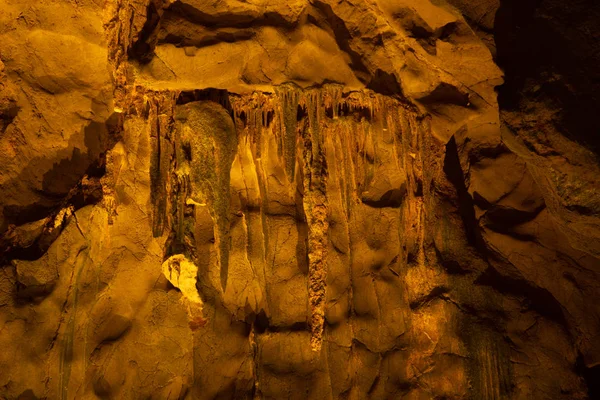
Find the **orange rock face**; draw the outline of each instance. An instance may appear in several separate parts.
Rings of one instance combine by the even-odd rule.
[[[528,42],[540,44],[538,35],[512,37],[511,29],[529,20],[573,43],[556,47],[576,58],[600,46],[567,26],[563,17],[579,18],[577,1],[567,13],[554,3],[528,6],[511,1],[434,0],[245,0],[0,1],[0,155],[0,251],[0,399],[584,399],[597,397],[600,377],[600,171],[595,139],[585,140],[586,121],[571,122],[578,106],[576,95],[594,96],[581,81],[599,76],[582,61],[573,70],[554,57],[518,60]],[[600,12],[590,6],[582,23],[587,27]]]

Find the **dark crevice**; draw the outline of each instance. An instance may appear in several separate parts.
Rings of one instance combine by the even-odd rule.
[[[436,35],[440,40],[445,41],[452,41],[449,39],[451,39],[453,35],[458,33],[461,29],[461,27],[459,23],[455,22],[451,22],[444,25],[436,30]]]
[[[575,369],[576,373],[580,375],[585,380],[588,390],[588,394],[590,399],[600,399],[600,364],[592,367],[587,367],[584,360],[582,355],[579,355],[576,362]]]
[[[143,64],[150,62],[154,55],[155,37],[155,32],[160,20],[160,15],[156,5],[155,6],[154,1],[150,1],[146,9],[146,20],[142,29],[139,33],[136,41],[131,46],[128,51],[128,57],[133,60],[136,60]]]
[[[164,32],[163,28],[159,33],[159,37],[157,41],[157,45],[166,44],[172,44],[178,47],[187,47],[189,46],[199,48],[211,46],[221,43],[231,43],[249,40],[256,36],[255,31],[249,30],[244,30],[232,32],[220,31],[202,32],[202,34],[195,35],[194,33],[186,32],[168,32],[170,31]]]
[[[306,118],[308,116],[308,112],[305,106],[299,105],[297,107],[296,120],[299,122]]]
[[[446,176],[456,189],[458,197],[459,212],[461,216],[467,237],[469,243],[480,251],[481,255],[485,258],[486,253],[485,246],[480,230],[478,222],[475,214],[474,203],[466,187],[464,175],[461,167],[454,135],[447,144],[443,170]]]
[[[403,201],[406,196],[406,187],[400,187],[402,188],[387,190],[378,200],[363,197],[361,201],[365,204],[371,207],[378,208],[398,208],[402,205]]]
[[[47,196],[41,191],[37,194],[48,198],[49,202],[36,202],[24,206],[20,205],[9,205],[5,206],[3,211],[5,219],[8,221],[8,225],[13,225],[18,226],[40,220],[51,214],[57,207],[56,203],[63,199],[61,197]]]
[[[434,249],[436,253],[437,259],[444,269],[451,275],[465,275],[470,273],[471,271],[463,267],[458,261],[445,257],[439,250],[435,245]]]
[[[18,281],[16,283],[16,295],[15,299],[17,304],[21,305],[30,304],[34,304],[38,305],[49,295],[50,295],[56,286],[56,281],[44,284],[40,284],[27,286]]]
[[[365,65],[360,54],[350,47],[350,43],[352,36],[345,23],[342,19],[335,14],[331,6],[321,1],[315,1],[313,4],[327,19],[334,33],[335,39],[340,49],[341,49],[349,55],[351,60],[350,66],[357,75],[357,78],[362,82],[366,84],[366,77],[370,75],[368,68]]]
[[[104,175],[106,154],[118,140],[120,127],[120,122],[118,114],[113,114],[104,122],[91,121],[79,134],[72,135],[68,147],[72,149],[59,152],[53,162],[52,168],[46,170],[43,175],[41,191],[28,187],[24,188],[23,182],[30,182],[32,174],[36,174],[38,169],[46,164],[48,160],[41,156],[32,160],[28,166],[23,169],[20,175],[6,184],[6,188],[12,186],[32,191],[34,200],[27,204],[10,204],[5,206],[3,212],[6,225],[19,225],[40,220],[52,213],[56,209],[62,207],[66,199],[76,206],[83,203],[89,204],[88,200],[82,199],[77,189],[82,182],[82,178],[87,175],[88,179],[98,178]],[[83,140],[86,151],[82,151],[76,144],[79,140]]]
[[[415,310],[421,307],[435,299],[440,297],[445,294],[449,292],[448,288],[441,286],[434,287],[426,296],[412,301],[408,304],[411,310]]]
[[[190,161],[192,161],[192,155],[191,144],[188,142],[182,142],[181,145],[182,152],[185,160],[189,162]]]
[[[484,159],[495,159],[504,154],[512,152],[502,143],[492,146],[476,146],[470,150],[468,155],[470,164],[473,165]],[[465,140],[465,144],[471,139],[467,138]]]
[[[200,10],[188,4],[183,3],[180,1],[175,1],[166,12],[175,14],[179,17],[196,24],[215,29],[228,27],[235,28],[254,28],[264,26],[271,26],[282,27],[288,29],[294,28],[296,24],[287,20],[280,14],[273,12],[266,12],[262,14],[242,13],[235,14],[233,13],[227,14],[211,15]]]
[[[494,34],[497,51],[497,62],[505,73],[505,83],[498,88],[500,110],[517,110],[526,113],[530,104],[540,104],[542,108],[558,110],[553,125],[563,134],[600,155],[600,120],[596,117],[597,106],[600,102],[600,43],[596,34],[597,22],[600,18],[600,2],[585,0],[566,2],[558,0],[502,0],[494,21]]]
[[[377,69],[372,77],[370,81],[367,85],[367,88],[372,90],[377,93],[388,96],[392,96],[404,98],[401,86],[394,75],[381,70],[382,69]]]
[[[62,225],[59,229],[55,228],[55,220],[61,210],[71,207],[74,212],[88,205],[97,204],[102,200],[103,194],[102,185],[100,180],[106,172],[106,154],[120,139],[122,128],[122,122],[118,114],[112,114],[104,124],[92,122],[83,130],[84,140],[88,151],[86,155],[78,159],[63,159],[54,164],[53,168],[44,174],[43,190],[36,192],[42,200],[23,206],[9,205],[4,208],[4,213],[7,224],[7,228],[0,237],[0,262],[5,263],[13,259],[30,260],[35,260],[41,257],[61,233],[66,221],[61,221]],[[35,233],[27,239],[21,237],[19,225],[44,220]]]
[[[5,132],[6,128],[11,124],[16,117],[20,109],[15,100],[11,98],[7,100],[3,99],[0,99],[5,101],[4,105],[0,103],[0,134]]]
[[[497,232],[513,236],[523,240],[533,240],[533,237],[526,235],[519,235],[512,231],[513,227],[533,220],[545,207],[545,204],[532,211],[524,211],[515,209],[513,208],[496,205],[487,210],[483,218],[483,224],[487,227]]]
[[[500,292],[524,297],[523,301],[526,307],[534,310],[543,316],[557,323],[564,328],[565,332],[570,335],[568,328],[569,325],[564,314],[562,306],[558,301],[547,289],[537,286],[525,280],[503,275],[490,265],[487,270],[474,282],[478,284],[492,287]]]
[[[200,89],[189,91],[182,91],[179,95],[176,101],[176,105],[182,105],[193,102],[200,101],[211,101],[221,105],[234,120],[234,111],[230,99],[231,93],[225,89],[207,88],[205,89]]]
[[[274,111],[266,111],[268,112],[263,112],[262,117],[262,126],[267,128],[272,124],[274,117]]]
[[[430,94],[417,100],[426,105],[448,104],[457,105],[461,107],[467,107],[470,105],[469,94],[461,92],[458,88],[447,83],[440,83]]]
[[[39,228],[35,238],[32,241],[24,240],[20,237],[16,225],[12,225],[0,238],[0,264],[6,263],[13,259],[26,260],[34,260],[38,259],[45,254],[48,249],[60,234],[66,224],[64,224],[58,229],[55,228],[55,219],[60,211],[65,208],[72,206],[75,211],[87,205],[96,204],[102,199],[102,189],[99,177],[92,179],[86,179],[86,183],[80,182],[72,189],[68,197],[58,206],[48,210],[45,209],[37,210],[38,214],[44,214],[36,220],[46,218],[46,222]],[[45,210],[45,214],[41,213]]]
[[[598,215],[598,211],[596,208],[592,208],[585,205],[573,204],[569,204],[564,207],[570,211],[573,211],[581,215],[588,216],[593,216]]]
[[[349,117],[354,118],[355,121],[359,122],[363,120],[367,121],[371,121],[373,117],[372,114],[372,110],[367,107],[357,106],[352,105],[347,102],[343,102],[338,105],[338,117]],[[330,114],[326,114],[327,116],[331,115],[333,118],[333,110],[332,108]]]
[[[245,322],[251,326],[253,326],[257,334],[272,333],[300,332],[309,330],[307,321],[293,323],[290,325],[272,325],[269,318],[262,308],[258,313],[248,312]]]

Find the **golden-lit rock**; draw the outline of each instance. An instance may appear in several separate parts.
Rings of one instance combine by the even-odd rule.
[[[246,0],[0,1],[0,156],[0,220],[0,398],[13,399],[287,399],[584,399],[597,397],[600,362],[600,212],[598,142],[589,133],[599,126],[591,110],[598,82],[597,45],[589,33],[600,20],[598,7],[541,2],[450,0]]]

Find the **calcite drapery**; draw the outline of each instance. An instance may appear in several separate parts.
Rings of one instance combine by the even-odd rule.
[[[399,208],[404,202],[408,190],[421,196],[423,191],[421,157],[417,149],[421,127],[413,116],[417,112],[407,104],[368,92],[343,93],[342,87],[331,85],[321,88],[302,90],[293,86],[280,87],[275,94],[261,93],[240,96],[211,90],[190,94],[202,100],[165,108],[176,112],[169,118],[182,120],[179,126],[180,135],[164,132],[165,137],[176,137],[171,147],[154,148],[154,154],[167,153],[173,164],[163,164],[154,174],[154,187],[174,189],[165,197],[173,199],[173,205],[156,204],[164,214],[155,211],[154,225],[171,220],[172,241],[167,252],[177,252],[183,249],[194,259],[200,252],[193,227],[198,225],[198,207],[206,207],[212,219],[221,287],[215,285],[212,289],[222,301],[227,292],[229,249],[237,240],[229,231],[236,223],[232,218],[246,220],[246,212],[258,212],[262,221],[267,215],[284,213],[306,225],[307,273],[307,286],[310,315],[307,320],[312,333],[311,346],[316,351],[320,351],[325,320],[330,211],[328,205],[328,162],[336,162],[332,153],[349,160],[345,181],[334,183],[335,192],[343,193],[344,200],[338,211],[350,218],[352,203],[358,201],[376,208]],[[236,300],[246,302],[261,298],[267,299],[265,283],[265,259],[259,255],[251,265],[251,281],[233,281]],[[395,163],[398,168],[376,165],[376,137],[385,135],[391,149],[384,149],[385,162]],[[262,313],[268,317],[270,308],[268,304],[250,304],[255,315]],[[219,127],[232,117],[237,129]],[[263,234],[263,252],[270,247],[268,236]],[[351,156],[347,151],[357,151],[362,157]],[[246,304],[239,303],[236,307],[241,311]],[[251,235],[245,220],[246,236]],[[222,114],[220,123],[213,116]],[[165,143],[160,136],[155,143]],[[301,317],[293,323],[304,323]],[[256,270],[263,271],[259,279]],[[250,197],[249,184],[254,192]],[[230,304],[236,315],[235,304]],[[244,247],[252,251],[247,242]]]

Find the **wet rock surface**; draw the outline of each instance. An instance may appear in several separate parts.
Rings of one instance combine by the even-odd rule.
[[[52,399],[211,399],[215,398],[290,399],[584,399],[597,397],[600,374],[600,207],[598,150],[590,111],[595,101],[598,6],[582,0],[567,8],[555,1],[538,2],[449,0],[445,1],[200,1],[194,0],[0,1],[0,153],[8,162],[0,164],[0,395],[1,399]]]

